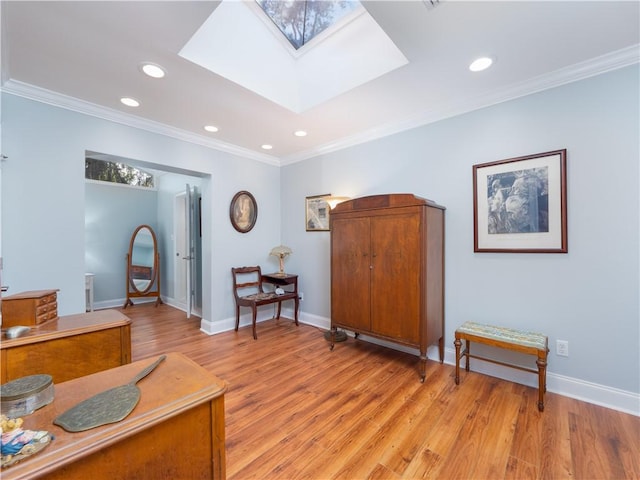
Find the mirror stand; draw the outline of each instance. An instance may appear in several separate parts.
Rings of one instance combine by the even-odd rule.
[[[131,238],[129,251],[126,256],[126,299],[123,308],[134,305],[132,298],[156,297],[155,307],[163,303],[160,294],[160,263],[157,242],[155,233],[151,227],[147,225],[140,225],[134,232]]]

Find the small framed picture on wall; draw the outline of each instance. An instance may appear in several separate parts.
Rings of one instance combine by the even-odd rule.
[[[258,208],[255,198],[249,191],[241,191],[235,194],[231,202],[229,211],[231,224],[239,233],[248,233],[254,226],[257,220]]]
[[[306,215],[305,219],[306,227],[306,231],[329,231],[330,206],[327,200],[331,197],[331,194],[319,195],[306,197]]]

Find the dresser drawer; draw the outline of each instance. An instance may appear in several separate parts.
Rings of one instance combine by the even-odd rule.
[[[57,306],[57,293],[51,293],[53,294],[46,295],[42,297],[35,299],[37,307],[41,307],[53,304],[55,309]]]
[[[58,315],[57,314],[57,307],[52,310],[41,313],[36,314],[36,323],[38,324],[43,323],[50,320],[56,319]]]
[[[57,303],[54,298],[54,300],[55,301],[44,304],[39,305],[41,306],[36,306],[36,316],[40,316],[53,311],[56,312],[57,310]]]

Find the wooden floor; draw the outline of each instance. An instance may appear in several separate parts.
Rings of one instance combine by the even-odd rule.
[[[427,478],[448,479],[640,479],[640,418],[547,392],[544,413],[536,408],[537,390],[475,373],[462,373],[460,387],[454,385],[452,366],[428,362],[426,383],[420,384],[415,356],[351,339],[330,350],[319,329],[285,320],[264,322],[258,325],[258,340],[253,340],[250,329],[210,336],[199,331],[200,321],[168,306],[132,306],[123,311],[132,319],[132,345],[133,361],[171,351],[181,352],[229,383],[226,397],[227,473],[228,480],[269,479],[407,479]]]

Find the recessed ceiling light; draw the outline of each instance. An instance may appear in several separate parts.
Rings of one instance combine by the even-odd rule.
[[[294,132],[294,135],[298,137],[303,137],[307,136],[307,132],[303,130],[298,130]]]
[[[477,72],[482,71],[488,68],[492,65],[493,61],[493,59],[489,57],[482,57],[475,60],[470,64],[469,69],[473,72]]]
[[[140,104],[140,102],[133,98],[128,97],[124,97],[119,100],[125,105],[131,107],[138,107]]]
[[[165,75],[165,70],[160,66],[156,64],[150,63],[143,63],[141,66],[141,70],[147,75],[153,78],[163,78]]]
[[[268,144],[263,144],[261,147],[262,149],[266,150],[270,150],[274,147],[272,145]]]
[[[204,126],[204,130],[208,131],[206,132],[211,132],[213,133],[218,132],[219,129],[217,127],[210,125],[206,125],[208,126]]]

